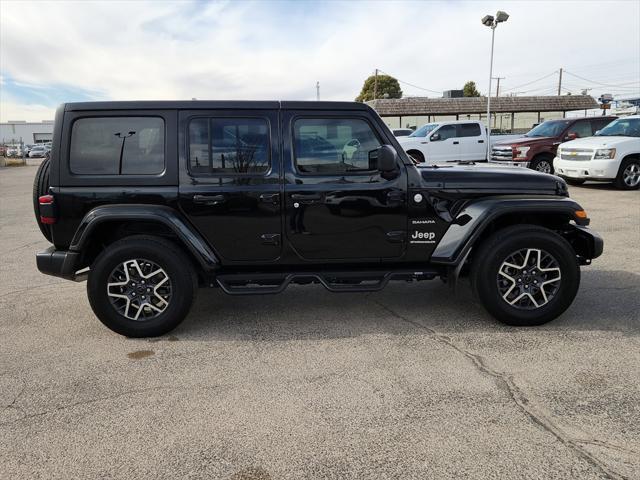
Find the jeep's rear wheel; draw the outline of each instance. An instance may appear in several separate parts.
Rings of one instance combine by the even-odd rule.
[[[192,304],[197,288],[197,280],[190,261],[178,247],[169,241],[157,237],[143,236],[134,236],[115,242],[100,254],[91,267],[87,287],[88,296],[92,309],[101,322],[115,332],[130,337],[152,337],[162,335],[174,329],[186,316]]]
[[[34,179],[32,195],[33,201],[34,212],[39,229],[46,239],[51,242],[52,238],[51,229],[50,225],[42,223],[40,220],[39,205],[39,197],[49,193],[49,182],[50,160],[46,157],[39,166]]]
[[[529,326],[540,325],[552,320],[561,314],[570,306],[577,292],[580,279],[580,271],[575,252],[565,239],[550,230],[532,225],[520,225],[503,229],[495,233],[482,244],[476,253],[472,269],[472,280],[475,291],[486,310],[503,323],[514,326]]]

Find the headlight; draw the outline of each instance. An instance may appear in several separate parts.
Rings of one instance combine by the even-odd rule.
[[[594,159],[610,159],[614,158],[616,153],[616,149],[614,148],[610,148],[612,149],[600,149],[596,150],[595,154]]]
[[[514,159],[515,158],[526,158],[526,155],[530,148],[531,147],[514,147],[513,152]]]

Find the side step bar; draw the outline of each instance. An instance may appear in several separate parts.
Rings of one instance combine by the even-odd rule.
[[[378,291],[384,288],[390,280],[403,280],[407,281],[430,280],[441,274],[439,270],[432,270],[362,271],[308,272],[254,273],[219,274],[215,277],[218,285],[226,294],[233,295],[278,294],[285,290],[289,284],[302,284],[319,283],[332,292],[371,292]]]

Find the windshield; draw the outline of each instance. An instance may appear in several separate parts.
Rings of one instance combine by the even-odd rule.
[[[556,137],[560,135],[565,128],[572,120],[557,120],[555,121],[547,121],[537,126],[524,135],[526,137]]]
[[[600,131],[596,136],[621,136],[640,137],[640,118],[621,118],[623,119],[618,119],[609,124]]]
[[[428,133],[435,129],[438,125],[439,124],[426,124],[421,127],[411,134],[410,133],[409,137],[426,137]]]

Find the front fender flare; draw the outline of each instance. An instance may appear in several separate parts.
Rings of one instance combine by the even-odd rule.
[[[542,197],[530,198],[492,197],[478,200],[466,205],[464,209],[458,214],[438,244],[431,257],[431,262],[440,264],[453,265],[459,264],[465,257],[477,238],[481,235],[490,223],[503,215],[515,213],[524,215],[528,213],[542,214],[547,213],[565,214],[569,218],[576,221],[575,212],[582,209],[578,203],[569,198],[563,197]]]
[[[190,226],[175,210],[165,206],[151,205],[110,205],[97,207],[88,212],[82,220],[72,240],[69,250],[73,252],[83,252],[87,242],[95,228],[102,223],[110,221],[147,221],[160,223],[169,228],[189,250],[204,270],[211,271],[218,267],[219,261],[216,255],[199,233]]]

